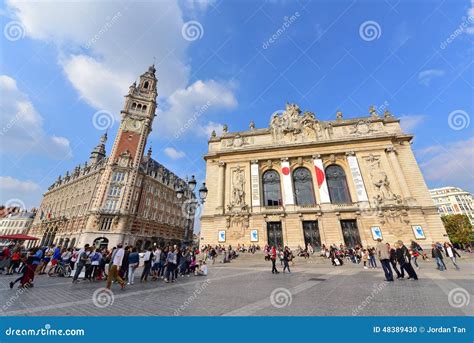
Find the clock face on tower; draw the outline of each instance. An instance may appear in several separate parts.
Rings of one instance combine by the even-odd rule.
[[[141,129],[142,125],[142,121],[136,119],[128,118],[126,118],[124,124],[124,129],[130,131],[139,132]]]

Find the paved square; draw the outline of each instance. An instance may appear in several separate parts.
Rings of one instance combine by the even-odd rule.
[[[474,259],[466,258],[460,260],[461,271],[450,268],[444,272],[437,272],[433,261],[421,262],[418,272],[420,281],[400,280],[391,283],[385,282],[381,268],[374,270],[364,270],[361,265],[347,263],[341,267],[333,267],[328,260],[316,256],[308,260],[297,259],[291,273],[272,275],[270,263],[263,260],[263,255],[244,255],[228,264],[223,265],[218,263],[209,267],[209,277],[182,277],[175,283],[166,284],[162,281],[137,282],[121,291],[117,285],[112,286],[113,295],[97,291],[104,287],[104,282],[83,282],[73,285],[70,279],[36,276],[34,288],[24,291],[9,288],[8,283],[15,277],[0,275],[0,315],[41,316],[51,315],[108,316],[171,316],[175,315],[246,316],[332,316],[339,315],[380,316],[384,315],[393,316],[421,315],[438,316],[459,316],[474,315],[474,306],[470,298],[474,291],[473,274]]]

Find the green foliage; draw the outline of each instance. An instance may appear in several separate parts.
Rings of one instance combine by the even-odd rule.
[[[448,235],[452,243],[458,243],[462,244],[471,243],[474,239],[474,233],[470,222],[468,216],[459,214],[449,215],[441,217],[442,220]]]

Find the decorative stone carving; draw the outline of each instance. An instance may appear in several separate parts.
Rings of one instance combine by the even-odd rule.
[[[242,146],[250,144],[250,140],[248,137],[244,137],[238,134],[236,136],[227,140],[223,141],[224,147],[228,148],[233,147],[242,147]]]
[[[376,195],[374,196],[374,200],[377,205],[401,204],[401,197],[393,193],[391,189],[387,174],[382,168],[380,164],[380,157],[377,157],[371,154],[366,160],[369,168],[369,172],[373,186],[375,187]]]
[[[245,173],[243,169],[238,165],[237,168],[232,171],[232,180],[231,178],[232,186],[232,198],[228,209],[231,210],[236,208],[242,210],[246,209],[248,207],[245,203]]]
[[[251,121],[249,125],[249,129],[252,130],[256,129],[255,128],[255,124],[254,121]]]
[[[131,167],[132,157],[129,151],[127,150],[120,154],[120,155],[118,159],[118,165],[122,167]]]
[[[228,125],[227,124],[223,124],[223,129],[222,127],[223,133],[227,133],[228,131]]]
[[[213,130],[211,134],[211,138],[215,138],[217,135],[215,130]]]
[[[343,113],[341,111],[337,111],[339,112],[336,112],[336,119],[338,120],[342,120],[343,118]]]
[[[377,119],[379,118],[375,108],[376,107],[372,105],[371,107],[370,105],[369,112],[371,119]]]
[[[317,131],[316,127],[318,122],[315,118],[314,112],[305,112],[302,116],[299,106],[295,104],[288,104],[287,102],[286,108],[282,115],[274,114],[270,122],[270,127],[272,134],[274,140],[280,140],[285,137],[289,137],[293,142],[304,137],[309,137],[315,139],[317,136]]]
[[[388,119],[389,118],[393,118],[393,115],[391,113],[387,108],[384,112],[384,118]]]
[[[361,119],[355,124],[350,128],[349,134],[357,136],[368,135],[378,131],[370,119]]]

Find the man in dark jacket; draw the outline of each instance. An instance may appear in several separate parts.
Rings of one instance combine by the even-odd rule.
[[[398,247],[396,251],[397,260],[401,267],[402,273],[403,275],[403,270],[407,272],[409,276],[408,279],[411,279],[418,280],[417,274],[416,273],[411,265],[410,260],[411,260],[411,256],[407,248],[400,239],[397,243],[398,243]]]
[[[386,243],[387,249],[389,250],[390,254],[390,260],[391,264],[397,275],[397,279],[404,278],[403,269],[401,273],[397,268],[397,264],[396,251],[393,247],[392,249],[389,243]]]

